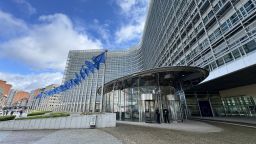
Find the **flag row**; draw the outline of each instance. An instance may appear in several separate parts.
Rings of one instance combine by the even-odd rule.
[[[89,76],[90,73],[94,73],[94,69],[99,70],[100,66],[100,64],[105,63],[106,58],[105,53],[107,52],[104,52],[96,56],[94,56],[91,60],[91,61],[86,60],[82,66],[79,72],[77,73],[76,71],[74,78],[69,80],[65,82],[61,85],[53,89],[46,91],[42,92],[35,97],[37,98],[43,98],[49,96],[53,96],[51,95],[57,94],[70,89],[78,85]]]

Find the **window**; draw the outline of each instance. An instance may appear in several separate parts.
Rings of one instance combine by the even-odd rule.
[[[254,40],[251,41],[243,46],[244,49],[246,53],[249,53],[255,50],[256,48],[256,44]]]
[[[254,11],[254,6],[251,0],[249,0],[244,6],[247,12],[250,13],[253,9]]]
[[[219,28],[217,29],[216,29],[214,33],[215,33],[215,36],[216,38],[220,36],[221,34],[221,32]]]
[[[211,10],[208,15],[209,19],[214,15],[213,11]]]
[[[214,12],[217,12],[218,11],[220,7],[219,7],[218,3],[214,6],[214,10],[213,8]]]
[[[226,22],[224,22],[220,27],[223,33],[225,33],[229,28]]]
[[[246,11],[245,10],[243,6],[242,8],[241,6],[240,11],[245,18],[247,15]]]
[[[206,24],[208,20],[208,19],[207,15],[203,20],[204,24]]]
[[[230,18],[231,21],[234,26],[238,21],[239,20],[237,14],[238,13],[234,13]]]
[[[217,66],[215,62],[213,62],[210,64],[212,68],[213,69],[217,68]]]
[[[229,18],[226,22],[227,22],[228,26],[228,27],[232,27],[232,24]]]
[[[224,63],[223,58],[218,58],[220,59],[216,60],[216,62],[218,66],[222,66]]]
[[[242,47],[239,47],[239,49],[242,55],[245,55],[244,51]]]
[[[209,36],[210,42],[212,42],[215,38],[214,33],[213,33]]]
[[[232,53],[229,53],[224,56],[225,63],[227,63],[233,60],[233,58],[231,54]]]
[[[237,49],[233,51],[232,52],[232,53],[235,59],[240,58],[238,57],[242,57],[241,56],[238,49]]]
[[[210,71],[210,69],[208,65],[207,65],[203,68],[206,69],[208,71]]]

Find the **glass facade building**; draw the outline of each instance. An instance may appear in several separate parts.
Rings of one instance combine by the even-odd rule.
[[[161,67],[180,66],[187,66],[204,68],[210,72],[208,77],[201,83],[197,86],[185,91],[187,112],[189,116],[248,116],[252,117],[256,116],[256,90],[256,78],[251,76],[255,73],[256,55],[256,0],[151,0],[149,5],[147,17],[142,38],[140,44],[136,47],[127,50],[119,51],[110,51],[107,55],[105,79],[106,83],[124,76],[144,70]],[[99,71],[92,75],[79,86],[62,94],[61,99],[62,103],[60,110],[76,112],[91,112],[100,111],[102,97],[97,92],[97,88],[102,86],[104,64]],[[75,73],[79,71],[84,61],[92,58],[92,56],[99,54],[102,50],[82,50],[80,51],[70,51],[67,62],[63,80],[64,81],[74,77]],[[137,88],[125,90],[124,94],[134,94],[126,104],[122,103],[120,105],[135,107],[136,100]],[[134,115],[124,116],[121,113],[118,118],[127,117],[139,119],[135,111]],[[116,104],[112,103],[110,108],[106,107],[110,111],[116,111]],[[116,91],[108,95],[117,95]]]
[[[85,81],[84,81],[78,86],[63,93],[60,99],[61,103],[60,110],[75,112],[96,112],[100,110],[101,102],[100,104],[101,99],[101,95],[96,92],[97,88],[101,86],[103,81],[103,72],[105,68],[105,64],[101,64],[99,71],[95,70],[95,74],[90,74]],[[105,77],[105,82],[136,72],[142,70],[142,62],[140,50],[136,47],[130,49],[121,51],[116,51],[108,52],[107,55]],[[78,73],[84,63],[85,60],[91,60],[92,57],[99,54],[105,50],[75,50],[69,52],[66,69],[64,75],[63,82],[64,82],[74,77],[76,72]]]

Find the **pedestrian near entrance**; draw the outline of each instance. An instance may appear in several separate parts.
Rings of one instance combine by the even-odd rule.
[[[158,109],[156,109],[156,122],[160,124],[160,113]]]
[[[11,117],[14,113],[13,109],[10,114],[11,114]]]
[[[20,118],[22,116],[23,112],[22,108],[19,112],[20,114]]]
[[[169,113],[168,109],[164,109],[163,112],[164,122],[166,123],[170,123],[169,118]]]

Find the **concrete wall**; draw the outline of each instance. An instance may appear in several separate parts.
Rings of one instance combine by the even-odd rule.
[[[103,114],[93,115],[73,116],[66,117],[52,118],[39,119],[23,120],[15,120],[0,122],[0,130],[23,130],[42,129],[57,129],[76,128],[90,128],[90,122],[92,118],[96,116],[97,117],[96,122],[96,128],[111,127],[115,127],[116,125],[116,114],[114,113],[107,113]]]

